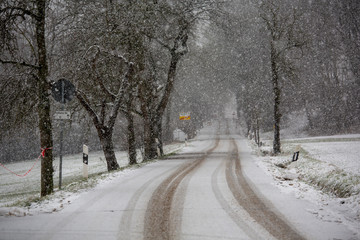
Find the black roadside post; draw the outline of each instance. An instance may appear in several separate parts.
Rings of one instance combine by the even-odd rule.
[[[59,157],[60,155],[59,172],[59,189],[61,189],[62,181],[62,162],[63,140],[63,136],[64,120],[70,119],[70,113],[69,111],[65,111],[65,105],[66,103],[71,101],[73,98],[75,94],[75,88],[73,84],[69,81],[65,79],[60,79],[52,85],[52,95],[55,100],[61,103],[61,111],[57,111],[55,114],[55,119],[60,120],[61,120],[60,127],[61,127],[60,134],[60,149]]]
[[[88,147],[87,145],[83,145],[83,177],[86,179],[88,179],[88,153],[89,155]]]
[[[295,152],[294,153],[292,160],[293,162],[298,160],[299,155],[299,151]]]

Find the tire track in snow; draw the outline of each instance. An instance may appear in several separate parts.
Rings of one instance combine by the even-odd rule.
[[[119,229],[120,229],[117,236],[117,239],[133,239],[131,235],[131,226],[135,208],[139,201],[141,196],[150,185],[157,180],[162,176],[166,175],[170,172],[177,168],[173,167],[163,172],[152,178],[148,181],[146,182],[137,190],[129,201],[129,202],[125,209],[120,222]]]
[[[65,228],[73,223],[74,219],[80,214],[89,211],[93,206],[97,204],[103,199],[107,197],[108,197],[106,193],[112,193],[116,187],[117,186],[114,186],[110,189],[101,189],[100,191],[96,191],[96,194],[90,198],[86,200],[86,204],[83,204],[78,207],[72,212],[68,213],[55,227],[47,230],[43,239],[46,240],[54,238],[54,236],[56,236],[62,232],[63,232]],[[135,180],[134,178],[130,177],[121,181],[121,185]],[[144,175],[151,174],[151,172],[155,170],[154,169],[150,169],[143,173]],[[69,209],[73,206],[68,206]],[[92,221],[92,218],[87,220]],[[84,194],[88,194],[91,192],[88,192]],[[65,212],[65,209],[61,211]]]
[[[213,173],[211,177],[211,181],[212,189],[217,200],[222,207],[224,211],[228,214],[235,224],[241,229],[252,239],[265,239],[259,236],[261,236],[258,232],[254,230],[254,226],[250,226],[249,222],[246,220],[249,220],[249,217],[245,216],[246,214],[245,210],[240,207],[242,206],[234,206],[229,202],[229,198],[227,200],[221,191],[218,182],[220,170],[221,170],[225,167],[225,163],[231,161],[230,156],[228,156],[226,160],[227,161],[221,161],[221,162],[218,166]]]
[[[272,235],[276,238],[280,240],[284,240],[289,239],[290,240],[305,239],[287,224],[284,220],[271,210],[269,208],[255,193],[248,184],[245,178],[242,173],[238,151],[237,146],[234,139],[232,139],[232,143],[234,151],[231,155],[231,159],[227,162],[226,167],[226,179],[229,187],[233,195],[241,207],[243,207],[257,223],[261,225]]]
[[[180,232],[180,226],[179,222],[174,222],[174,219],[181,219],[182,211],[181,205],[174,208],[172,208],[173,202],[181,203],[185,202],[181,199],[174,199],[177,198],[181,198],[181,196],[175,196],[175,194],[179,185],[183,180],[183,179],[200,166],[207,156],[209,154],[219,145],[219,138],[217,138],[214,146],[203,154],[203,156],[193,161],[187,162],[180,167],[160,184],[153,194],[148,204],[145,216],[144,237],[145,240],[159,240],[176,239],[176,232]]]

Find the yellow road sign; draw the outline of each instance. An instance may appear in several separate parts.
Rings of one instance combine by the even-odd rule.
[[[190,120],[190,115],[187,116],[185,115],[181,116],[178,118],[181,120]]]

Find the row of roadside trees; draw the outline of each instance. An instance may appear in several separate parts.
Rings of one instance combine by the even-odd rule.
[[[188,51],[188,39],[196,33],[197,25],[202,21],[208,21],[214,15],[219,13],[220,1],[208,0],[164,1],[160,0],[148,1],[89,1],[5,0],[0,3],[1,30],[0,43],[1,93],[4,100],[1,104],[1,123],[3,127],[13,127],[32,118],[37,122],[40,136],[41,148],[46,149],[41,168],[41,195],[45,196],[53,191],[53,132],[51,116],[52,110],[52,101],[50,91],[53,82],[60,78],[70,79],[76,87],[77,102],[73,104],[74,108],[85,110],[96,129],[106,160],[108,171],[119,169],[114,152],[113,135],[114,127],[120,112],[127,118],[127,138],[130,164],[136,163],[136,152],[134,116],[142,118],[145,161],[157,157],[157,138],[161,146],[162,119],[174,86],[177,69],[180,60]],[[37,115],[32,114],[35,106],[37,110]]]
[[[358,27],[360,20],[360,2],[355,0],[302,1],[263,0],[235,4],[229,11],[232,15],[233,20],[231,30],[223,34],[222,41],[227,43],[220,47],[222,52],[220,62],[227,64],[218,75],[231,72],[233,76],[227,75],[229,87],[233,89],[237,97],[238,107],[238,115],[244,118],[248,135],[252,132],[257,136],[260,129],[265,132],[274,132],[273,143],[273,152],[277,155],[281,150],[280,132],[281,126],[285,127],[287,120],[297,118],[297,124],[303,126],[302,131],[306,131],[310,134],[338,134],[358,132],[360,125],[360,106],[359,57],[360,32]],[[255,140],[260,144],[258,137]]]
[[[214,27],[207,34],[211,40],[204,45],[204,50],[199,53],[202,75],[207,79],[208,84],[216,86],[223,92],[230,90],[236,95],[238,114],[244,122],[245,133],[256,136],[255,140],[260,145],[260,132],[273,132],[273,153],[281,152],[281,130],[288,127],[287,123],[293,122],[292,129],[293,133],[316,135],[327,135],[360,132],[360,89],[358,55],[359,57],[360,32],[358,27],[360,20],[360,2],[355,0],[337,1],[338,0],[318,1],[252,0],[254,1],[230,1],[226,10],[229,14],[225,25],[218,28]]]
[[[5,129],[22,128],[29,129],[38,123],[38,130],[25,133],[23,137],[33,134],[40,134],[41,148],[46,149],[42,165],[42,196],[52,192],[53,131],[51,115],[56,106],[50,97],[51,84],[59,78],[69,79],[76,85],[76,99],[69,106],[75,118],[81,122],[91,123],[106,157],[107,166],[109,171],[119,168],[114,153],[114,136],[118,142],[118,130],[125,132],[130,164],[136,163],[136,148],[143,147],[145,161],[157,156],[157,145],[162,149],[163,129],[165,133],[165,139],[169,139],[171,109],[176,107],[178,111],[192,112],[192,126],[182,126],[193,131],[204,122],[216,117],[224,108],[220,103],[231,96],[236,95],[239,116],[243,119],[248,133],[255,132],[257,144],[261,144],[259,131],[274,131],[273,152],[281,152],[280,130],[291,116],[301,119],[310,134],[332,134],[358,131],[360,125],[359,88],[359,13],[360,5],[357,0],[331,1],[286,1],[282,0],[240,1],[196,0],[172,1],[158,0],[148,1],[112,0],[100,1],[50,0],[5,0],[0,3],[0,67],[1,123],[0,139]]]

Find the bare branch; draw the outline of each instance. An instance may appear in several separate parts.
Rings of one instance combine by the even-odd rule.
[[[93,121],[96,126],[100,126],[100,121],[98,116],[94,110],[95,109],[92,109],[85,95],[82,91],[78,90],[76,90],[76,96],[77,98],[81,104],[85,109],[93,120]]]
[[[20,62],[7,60],[0,59],[0,63],[5,64],[10,64],[15,65],[28,67],[33,68],[37,70],[41,67],[35,65],[24,62]]]
[[[38,19],[38,15],[34,14],[32,11],[25,9],[21,7],[11,6],[9,6],[2,9],[0,9],[0,14],[8,12],[10,12],[10,16],[23,16],[27,15],[35,19]],[[20,13],[14,13],[14,11],[20,11]]]

